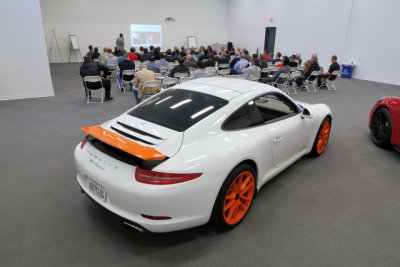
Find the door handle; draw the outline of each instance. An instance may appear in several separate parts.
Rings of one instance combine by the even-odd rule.
[[[283,138],[281,137],[276,137],[273,141],[274,144],[276,144],[280,142]]]

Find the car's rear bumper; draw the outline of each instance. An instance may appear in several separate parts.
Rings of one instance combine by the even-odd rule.
[[[205,173],[200,177],[194,180],[178,184],[166,185],[153,185],[140,183],[135,180],[135,167],[117,160],[105,154],[98,150],[88,142],[82,150],[79,144],[75,150],[75,162],[77,169],[77,180],[82,190],[96,202],[108,210],[129,221],[137,224],[151,232],[166,232],[179,230],[205,224],[209,220],[218,190],[210,181],[211,177],[210,174]],[[106,198],[104,202],[89,189],[89,184],[91,180],[101,185],[106,190]],[[153,220],[143,217],[142,214],[152,216],[167,216],[173,218],[165,220]]]

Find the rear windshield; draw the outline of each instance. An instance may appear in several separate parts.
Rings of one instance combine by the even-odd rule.
[[[128,113],[129,115],[160,125],[177,131],[184,131],[201,120],[213,113],[217,110],[226,105],[228,101],[221,98],[206,94],[187,90],[177,89],[169,89],[154,96],[149,100],[139,106],[138,106]]]

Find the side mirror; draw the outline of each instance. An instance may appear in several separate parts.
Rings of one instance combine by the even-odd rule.
[[[313,117],[309,110],[306,108],[304,108],[302,112],[302,116],[301,114],[302,119],[311,119]]]

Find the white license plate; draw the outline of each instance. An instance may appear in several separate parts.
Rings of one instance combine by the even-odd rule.
[[[102,185],[101,185],[97,182],[91,179],[89,181],[89,190],[96,196],[101,200],[104,202],[106,201],[106,195],[107,195],[106,191]]]

